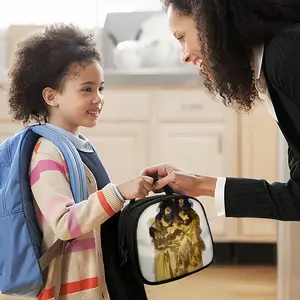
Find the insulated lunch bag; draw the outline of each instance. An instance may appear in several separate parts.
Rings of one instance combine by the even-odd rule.
[[[161,284],[177,280],[202,270],[207,267],[212,263],[214,256],[214,245],[209,225],[205,211],[201,203],[198,199],[184,195],[172,193],[171,188],[167,187],[165,189],[166,194],[160,194],[139,200],[131,200],[129,204],[122,210],[119,221],[119,233],[118,240],[121,263],[124,267],[129,267],[134,273],[138,280],[149,285],[154,285]]]

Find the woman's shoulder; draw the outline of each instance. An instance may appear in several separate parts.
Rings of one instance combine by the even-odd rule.
[[[300,62],[300,24],[295,24],[295,25],[284,30],[271,39],[265,46],[264,57],[266,64],[269,65],[270,69],[274,69],[279,66],[289,68]]]

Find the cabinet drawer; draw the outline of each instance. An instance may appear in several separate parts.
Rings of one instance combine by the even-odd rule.
[[[147,121],[149,117],[149,99],[147,91],[139,90],[111,90],[110,91],[108,87],[104,92],[104,96],[105,102],[104,108],[101,114],[101,120],[136,121]]]
[[[158,113],[160,121],[189,121],[193,122],[202,121],[219,121],[224,119],[224,108],[222,102],[213,98],[203,90],[173,90],[171,91],[159,91],[156,98],[158,99]]]

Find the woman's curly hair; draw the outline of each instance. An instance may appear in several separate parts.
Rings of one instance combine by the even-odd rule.
[[[46,122],[49,114],[48,107],[42,96],[42,92],[45,87],[50,87],[62,93],[66,76],[71,72],[70,66],[74,63],[83,64],[86,62],[94,60],[101,62],[100,55],[96,48],[96,44],[92,33],[87,34],[73,25],[55,24],[45,28],[42,32],[37,32],[18,44],[18,49],[15,54],[13,62],[9,72],[8,103],[9,101],[10,111],[14,120],[26,123],[31,121]]]
[[[181,15],[192,17],[195,23],[199,33],[199,45],[201,50],[203,62],[203,67],[204,83],[208,90],[214,94],[217,93],[222,97],[225,105],[230,105],[238,109],[249,111],[255,100],[259,97],[255,88],[254,74],[250,66],[250,61],[254,47],[268,42],[278,33],[296,23],[300,22],[300,0],[161,0],[163,6],[166,11],[171,4]],[[208,73],[212,76],[214,81],[209,80]]]

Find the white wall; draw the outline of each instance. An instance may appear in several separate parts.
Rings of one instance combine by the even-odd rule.
[[[82,1],[66,0],[50,0],[47,5],[45,0],[3,0],[0,11],[0,28],[9,26],[11,24],[44,24],[56,22],[72,22],[84,27],[93,27],[98,26],[102,27],[107,13],[110,12],[126,12],[142,10],[157,10],[161,9],[160,0],[128,0],[124,1],[118,0],[86,0]]]

